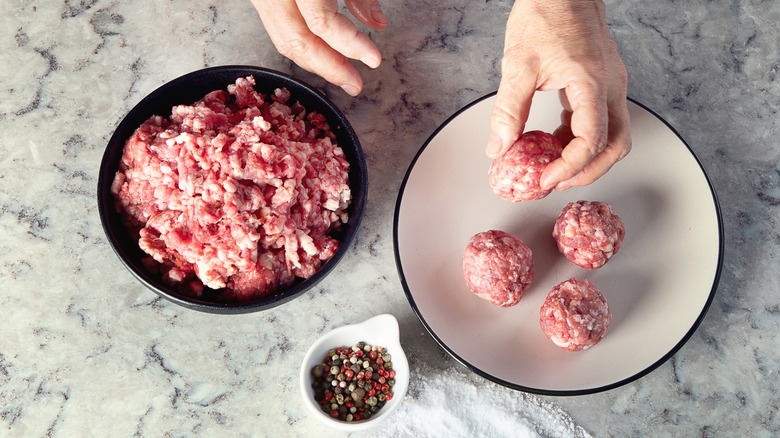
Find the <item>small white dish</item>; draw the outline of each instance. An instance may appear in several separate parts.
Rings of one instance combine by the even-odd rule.
[[[407,359],[400,343],[398,321],[393,315],[383,314],[371,318],[361,323],[338,327],[323,335],[313,343],[304,357],[300,371],[300,388],[304,402],[316,419],[334,428],[345,431],[364,430],[374,426],[389,416],[400,404],[406,393],[409,383],[409,367]],[[383,346],[392,357],[393,370],[395,371],[395,384],[392,389],[393,397],[375,414],[369,419],[351,422],[342,421],[331,417],[324,412],[314,398],[314,391],[311,386],[312,382],[311,370],[327,355],[328,350],[344,346],[352,346],[362,341],[371,345]]]

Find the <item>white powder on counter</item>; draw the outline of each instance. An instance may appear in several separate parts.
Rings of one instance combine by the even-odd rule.
[[[480,436],[525,438],[529,437],[584,438],[592,436],[575,424],[571,417],[558,407],[534,395],[508,389],[456,368],[451,368],[446,372],[433,377],[425,376],[417,370],[413,370],[413,378],[403,403],[392,416],[368,431],[368,436],[385,437],[471,437]]]

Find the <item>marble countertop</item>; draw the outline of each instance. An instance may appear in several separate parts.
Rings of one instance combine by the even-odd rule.
[[[395,314],[414,377],[404,403],[382,427],[355,436],[504,436],[777,436],[780,432],[780,193],[779,113],[780,109],[780,4],[769,2],[607,0],[608,23],[629,72],[629,94],[673,125],[702,161],[720,200],[725,226],[725,260],[717,295],[699,329],[676,355],[645,377],[607,392],[577,397],[534,396],[502,387],[473,374],[447,355],[426,332],[405,298],[393,260],[392,224],[395,201],[405,170],[426,138],[457,109],[497,88],[504,26],[512,1],[383,1],[391,26],[371,34],[385,58],[377,70],[361,69],[367,86],[356,100],[276,54],[249,1],[10,1],[0,19],[0,425],[0,436],[338,436],[310,416],[298,395],[298,366],[311,340],[332,328],[383,313]],[[161,299],[137,282],[115,257],[103,234],[96,207],[97,170],[112,129],[135,103],[164,82],[201,67],[226,64],[258,65],[290,73],[322,89],[344,111],[361,139],[369,166],[370,188],[364,221],[349,253],[326,280],[291,303],[263,312],[229,317],[194,312]],[[438,19],[432,21],[421,9],[437,10]]]

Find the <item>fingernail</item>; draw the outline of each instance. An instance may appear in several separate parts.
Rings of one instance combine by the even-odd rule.
[[[376,68],[380,65],[380,61],[377,60],[371,57],[366,56],[366,57],[361,58],[361,61],[365,64],[371,68]]]
[[[540,187],[544,190],[555,188],[558,190],[563,190],[557,187],[561,182],[557,180],[551,175],[546,174],[541,177],[540,182]]]
[[[571,185],[566,183],[567,182],[561,182],[556,185],[555,186],[555,190],[561,192],[559,191],[564,191],[572,187]]]
[[[377,22],[381,24],[387,24],[387,19],[383,12],[378,4],[375,4],[371,9],[371,15],[373,19]]]
[[[348,94],[352,96],[356,96],[360,93],[358,88],[354,86],[349,84],[345,84],[340,87]]]
[[[488,157],[493,158],[497,158],[497,157],[501,151],[503,144],[501,138],[497,134],[491,133],[488,142],[485,152]]]

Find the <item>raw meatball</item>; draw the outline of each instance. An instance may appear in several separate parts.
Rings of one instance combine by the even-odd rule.
[[[577,351],[586,349],[598,343],[605,335],[610,325],[611,315],[607,301],[598,289],[589,280],[580,281],[571,279],[555,286],[548,295],[540,310],[540,324],[543,331],[548,338],[559,347],[569,351]]]
[[[499,230],[492,230],[476,234],[469,241],[464,251],[463,266],[463,275],[470,290],[480,297],[498,306],[509,307],[518,303],[523,293],[533,280],[534,274],[532,252],[519,238]]]
[[[530,131],[522,135],[504,155],[494,160],[489,171],[489,182],[494,193],[503,199],[513,202],[541,199],[549,194],[552,190],[543,190],[540,186],[540,176],[549,163],[561,156],[562,147],[557,138],[550,134],[540,131]]]
[[[620,248],[625,235],[625,226],[621,220],[608,203],[599,201],[580,201],[570,203],[562,210],[556,221],[552,234],[560,251],[574,264],[587,269],[596,269],[607,263],[610,259]]]

